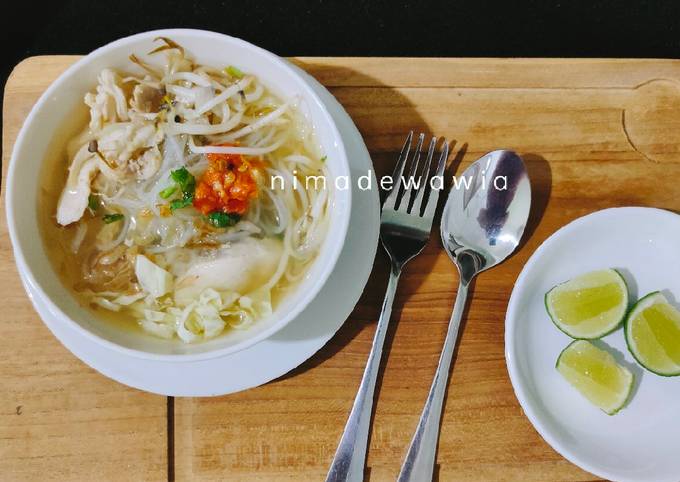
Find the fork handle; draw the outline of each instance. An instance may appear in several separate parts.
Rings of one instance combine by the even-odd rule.
[[[377,326],[367,364],[347,423],[327,476],[326,482],[362,482],[364,478],[365,463],[369,431],[374,398],[374,392],[386,335],[399,278],[401,273],[401,267],[393,263],[380,317]]]
[[[444,345],[426,403],[400,472],[397,482],[420,482],[432,480],[439,434],[440,422],[444,398],[448,381],[451,363],[457,340],[460,324],[467,300],[468,290],[468,284],[461,280],[458,290]]]

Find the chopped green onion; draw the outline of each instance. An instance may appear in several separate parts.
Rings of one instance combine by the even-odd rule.
[[[196,182],[195,177],[184,167],[179,168],[179,169],[171,171],[171,177],[177,184],[181,190],[182,194],[181,199],[176,199],[170,202],[169,206],[171,211],[178,209],[184,208],[191,205],[193,201]],[[165,199],[171,196],[176,191],[176,186],[171,188],[167,188],[160,193],[160,196]]]
[[[184,208],[191,205],[193,200],[193,196],[189,198],[176,199],[170,202],[169,204],[171,211],[178,209]]]
[[[225,72],[231,76],[239,79],[244,77],[245,74],[239,69],[236,67],[232,65],[231,65],[226,68],[225,67]]]
[[[321,157],[320,161],[323,162],[325,162],[327,159],[327,155],[323,155],[325,156]]]
[[[159,195],[162,199],[166,199],[170,197],[177,190],[177,186],[175,185],[176,186],[171,186],[162,190],[159,194]]]
[[[115,213],[113,214],[107,214],[103,216],[103,222],[107,224],[109,224],[124,219],[124,215],[119,213]]]
[[[88,197],[88,208],[93,212],[97,210],[99,206],[99,202],[98,198],[94,194],[90,194]]]
[[[182,184],[186,183],[190,175],[189,171],[185,167],[181,167],[181,168],[171,171],[170,177],[181,186]]]
[[[179,186],[182,192],[184,199],[193,199],[195,188],[196,182],[195,178],[184,166],[179,169],[171,171],[171,177]]]
[[[231,214],[220,211],[215,211],[207,215],[207,219],[208,223],[215,227],[219,228],[223,228],[234,225],[240,220],[241,216],[238,214]]]

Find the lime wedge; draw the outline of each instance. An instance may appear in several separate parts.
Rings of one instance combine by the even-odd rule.
[[[562,351],[556,363],[556,368],[565,379],[593,404],[601,409],[609,415],[614,415],[624,406],[632,390],[634,377],[628,369],[619,365],[611,354],[606,351],[596,347],[591,342],[584,340],[575,340]]]
[[[639,363],[651,372],[664,376],[680,376],[680,312],[671,305],[661,293],[653,292],[640,299],[633,307],[625,322],[625,335],[627,344],[630,351]]]
[[[602,337],[617,328],[624,318],[628,307],[628,292],[626,284],[622,276],[615,269],[605,269],[584,274],[551,289],[545,296],[545,305],[549,315],[555,325],[562,331],[573,338],[580,339],[594,339]]]

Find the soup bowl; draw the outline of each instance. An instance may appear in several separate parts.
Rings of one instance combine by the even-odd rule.
[[[238,65],[242,70],[256,75],[264,85],[281,98],[297,97],[299,108],[315,132],[316,140],[327,157],[326,162],[330,177],[329,186],[338,177],[350,177],[349,165],[342,140],[333,120],[321,100],[301,76],[283,59],[245,41],[217,33],[197,30],[170,29],[147,32],[120,39],[98,49],[76,62],[54,81],[31,110],[19,134],[12,153],[6,183],[6,207],[8,227],[18,268],[23,277],[30,298],[39,297],[47,306],[57,322],[82,333],[93,343],[133,356],[165,361],[191,361],[227,355],[244,349],[269,337],[292,321],[316,296],[333,270],[344,243],[348,227],[351,204],[351,189],[334,189],[331,196],[329,225],[326,237],[317,256],[298,285],[277,304],[272,315],[256,321],[246,329],[228,329],[217,337],[200,343],[188,344],[178,339],[167,340],[153,337],[102,319],[92,310],[82,306],[74,294],[63,282],[50,261],[40,227],[39,202],[42,173],[46,168],[46,159],[54,154],[65,155],[66,141],[80,130],[87,121],[84,115],[80,124],[72,121],[83,108],[83,96],[96,86],[98,73],[105,68],[131,70],[129,54],[144,54],[157,46],[153,39],[167,37],[180,44],[197,63],[213,66]]]

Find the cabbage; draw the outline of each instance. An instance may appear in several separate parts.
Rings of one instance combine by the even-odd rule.
[[[183,309],[176,322],[178,336],[185,342],[190,343],[195,341],[202,336],[205,339],[213,338],[222,332],[225,326],[225,322],[220,315],[220,310],[224,304],[221,296],[216,290],[208,288],[201,293],[197,301],[192,302]]]
[[[145,297],[145,293],[140,292],[135,294],[129,295],[121,295],[112,300],[113,303],[124,306],[128,306],[137,301]]]
[[[141,327],[146,331],[152,334],[163,338],[170,339],[172,338],[175,332],[175,328],[172,323],[172,320],[163,312],[146,309],[144,312],[144,318],[140,320]]]
[[[119,311],[121,307],[117,304],[112,302],[106,298],[101,296],[93,296],[91,299],[92,302],[98,305],[111,311]]]
[[[148,293],[157,298],[167,293],[173,289],[174,278],[171,274],[151,261],[145,255],[137,255],[135,261],[135,274],[142,288]]]
[[[227,320],[230,327],[238,329],[247,328],[254,320],[271,315],[272,311],[271,295],[271,291],[267,289],[261,288],[250,293],[246,296],[240,296],[230,309],[221,310],[220,315]]]

